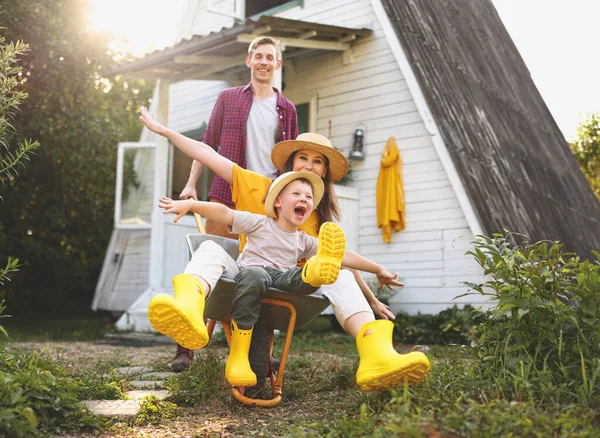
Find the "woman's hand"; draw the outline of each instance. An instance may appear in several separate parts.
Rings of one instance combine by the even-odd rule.
[[[177,223],[179,219],[185,215],[192,207],[193,200],[187,200],[175,201],[168,197],[162,197],[159,202],[159,207],[164,209],[163,214],[176,214],[176,217],[174,218],[174,222]]]
[[[144,124],[149,130],[160,135],[164,135],[168,130],[166,127],[156,121],[154,115],[149,113],[147,109],[143,105],[140,108],[140,114],[139,118],[140,122]]]
[[[383,319],[390,320],[395,320],[395,315],[389,310],[389,306],[383,303],[377,299],[373,302],[370,302],[369,304],[375,314],[376,315]]]

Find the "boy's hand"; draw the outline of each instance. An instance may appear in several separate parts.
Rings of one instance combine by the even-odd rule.
[[[160,135],[164,135],[168,130],[161,124],[157,122],[153,114],[150,114],[144,106],[140,106],[140,113],[139,120],[150,130]]]
[[[376,274],[376,275],[381,287],[387,286],[391,290],[395,286],[404,286],[404,284],[396,280],[398,274],[393,274],[389,273],[386,269],[383,269]]]
[[[159,207],[164,209],[163,214],[167,214],[171,213],[176,215],[173,222],[177,223],[179,219],[185,215],[191,208],[193,200],[187,200],[175,201],[168,197],[162,197],[159,202]]]

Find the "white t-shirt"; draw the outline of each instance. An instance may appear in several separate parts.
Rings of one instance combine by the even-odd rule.
[[[286,271],[296,266],[298,260],[308,258],[316,254],[318,245],[318,239],[308,235],[303,231],[284,231],[278,228],[273,219],[263,215],[240,211],[234,211],[234,219],[230,231],[236,234],[246,234],[247,241],[243,251],[239,256],[236,262],[240,268],[251,266],[267,266]]]
[[[277,92],[273,96],[262,101],[254,99],[248,116],[246,129],[247,129],[246,155],[247,169],[274,179],[279,175],[271,160],[271,150],[280,137],[280,127],[279,116],[277,110]]]

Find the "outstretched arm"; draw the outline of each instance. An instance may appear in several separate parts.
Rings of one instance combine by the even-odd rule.
[[[140,115],[139,119],[149,130],[166,138],[185,154],[214,171],[215,173],[229,183],[233,182],[233,162],[219,154],[207,144],[186,137],[164,126],[156,121],[153,115],[148,112],[146,108],[142,106],[140,109]]]
[[[177,223],[179,219],[185,215],[189,211],[200,214],[205,217],[227,225],[232,225],[234,215],[234,211],[223,204],[191,200],[180,200],[176,201],[167,197],[162,197],[159,202],[159,207],[164,209],[163,214],[175,214],[174,222]]]
[[[403,286],[403,283],[396,280],[398,274],[391,274],[382,266],[352,251],[346,251],[342,260],[342,266],[348,268],[355,269],[376,274],[378,280],[381,286],[387,286],[391,289],[394,286]]]

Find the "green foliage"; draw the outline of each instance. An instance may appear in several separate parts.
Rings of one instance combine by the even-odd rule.
[[[22,0],[3,3],[4,13],[0,14],[0,22],[7,40],[25,40],[30,46],[30,52],[19,60],[23,68],[18,87],[30,95],[22,105],[14,120],[14,141],[23,143],[22,138],[36,137],[44,146],[16,184],[13,180],[6,180],[0,192],[7,202],[0,210],[0,259],[12,256],[23,260],[20,275],[4,288],[3,293],[14,314],[51,312],[65,314],[88,308],[112,230],[117,146],[118,141],[137,141],[141,128],[134,110],[143,104],[147,105],[152,85],[118,78],[106,80],[101,73],[117,63],[107,49],[109,39],[92,31],[87,21],[88,3],[81,0]]]
[[[136,420],[136,423],[145,425],[146,424],[160,424],[166,421],[176,419],[183,414],[183,410],[173,403],[165,400],[161,400],[153,394],[141,400],[140,405],[141,410]]]
[[[0,356],[0,436],[22,437],[37,436],[47,436],[51,433],[89,428],[100,428],[101,424],[88,410],[78,403],[78,383],[69,379],[65,371],[40,353],[9,352],[2,349]]]
[[[22,68],[17,62],[17,58],[29,50],[29,46],[21,41],[6,43],[6,38],[0,34],[0,182],[4,183],[8,180],[12,180],[18,176],[18,167],[24,167],[24,161],[28,160],[33,151],[39,147],[39,143],[28,140],[24,140],[11,147],[10,139],[16,134],[15,129],[12,124],[19,107],[27,97],[26,93],[18,89],[19,78],[22,74]]]
[[[483,361],[486,374],[491,378],[505,378],[518,379],[527,388],[527,382],[540,379],[554,386],[568,385],[581,403],[593,403],[594,395],[599,393],[597,388],[600,369],[600,253],[593,251],[597,261],[583,260],[571,254],[562,252],[562,244],[544,241],[513,246],[510,242],[511,234],[496,234],[492,237],[478,236],[474,249],[471,253],[491,279],[482,284],[468,284],[473,290],[496,301],[496,307],[486,311],[487,317],[477,329],[477,350],[479,358]]]
[[[473,330],[477,322],[477,314],[472,306],[468,305],[460,308],[455,304],[453,307],[445,310],[435,315],[420,314],[412,315],[402,312],[396,315],[394,332],[397,339],[402,342],[416,344],[442,345],[453,344],[469,344],[474,337]]]
[[[126,400],[127,396],[123,390],[124,383],[124,379],[109,380],[93,375],[88,375],[88,376],[79,380],[80,386],[79,384],[78,398],[81,400]]]
[[[18,89],[18,79],[22,72],[22,68],[17,62],[17,58],[27,52],[29,47],[21,41],[7,43],[4,36],[0,34],[0,186],[3,187],[7,181],[13,181],[18,175],[19,168],[24,166],[24,162],[28,160],[33,151],[39,147],[39,143],[25,140],[12,146],[11,137],[16,134],[12,123],[20,105],[27,96],[25,92]],[[18,270],[18,259],[9,256],[5,269],[0,269],[0,285],[4,285],[9,274]],[[5,201],[0,195],[0,204]],[[0,221],[0,235],[2,231],[2,225]],[[0,330],[5,333],[1,325]]]
[[[437,436],[460,437],[480,437],[518,436],[537,437],[561,436],[578,437],[596,436],[600,425],[596,410],[568,401],[565,388],[553,387],[543,397],[514,399],[499,389],[498,381],[493,381],[483,374],[476,356],[463,357],[464,350],[473,351],[468,347],[460,347],[459,359],[454,357],[455,351],[449,351],[450,355],[436,359],[431,372],[424,381],[413,387],[399,387],[390,391],[364,395],[360,409],[351,406],[343,412],[338,412],[319,422],[297,425],[285,431],[288,436],[368,437],[428,437]],[[508,380],[500,384],[508,386],[512,383]]]
[[[600,113],[592,113],[587,115],[578,127],[577,138],[570,143],[570,147],[597,198],[600,199]]]
[[[214,397],[221,397],[228,392],[229,387],[224,378],[224,366],[221,360],[215,354],[210,353],[204,355],[200,358],[196,358],[194,365],[189,372],[181,373],[165,382],[165,386],[172,394],[170,400],[178,405],[187,406],[191,406],[200,404]]]
[[[0,302],[0,319],[3,318],[7,318],[11,316],[9,315],[4,315],[3,312],[5,311],[6,307],[4,304],[4,300],[3,300],[1,301]],[[0,326],[0,333],[4,335],[4,336],[8,338],[8,335],[5,329],[1,324]]]

